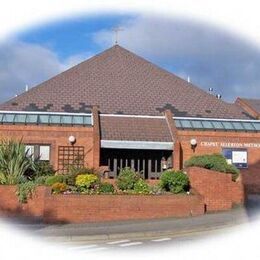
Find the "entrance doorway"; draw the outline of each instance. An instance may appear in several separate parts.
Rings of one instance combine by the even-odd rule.
[[[109,174],[109,178],[116,178],[122,168],[129,167],[140,173],[144,179],[158,179],[163,171],[164,170],[172,167],[172,151],[166,150],[144,150],[116,149],[112,149],[102,148],[101,151],[101,165],[104,165],[108,166],[110,170]]]

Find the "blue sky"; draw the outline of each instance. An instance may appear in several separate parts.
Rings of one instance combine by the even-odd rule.
[[[102,46],[98,45],[93,39],[93,35],[97,32],[103,30],[110,30],[114,27],[129,20],[134,19],[135,15],[106,15],[102,16],[80,17],[69,20],[59,21],[55,23],[48,25],[44,25],[40,27],[30,29],[17,35],[17,38],[22,41],[31,43],[35,44],[39,44],[51,49],[58,55],[60,59],[65,59],[73,55],[86,52],[97,53],[103,50]]]
[[[115,39],[112,28],[118,26],[124,29],[119,36],[119,44],[128,49],[185,79],[189,76],[192,83],[207,91],[209,87],[213,87],[216,94],[221,93],[224,100],[231,102],[238,96],[260,98],[260,52],[254,45],[236,35],[219,28],[191,19],[176,17],[163,17],[140,14],[119,14],[99,15],[73,17],[43,25],[32,27],[18,33],[8,40],[0,44],[0,89],[1,93],[0,102],[4,101],[24,91],[26,83],[32,87],[100,52],[113,45]]]

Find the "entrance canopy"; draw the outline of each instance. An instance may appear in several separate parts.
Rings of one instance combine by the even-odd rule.
[[[101,148],[105,148],[124,149],[129,149],[148,150],[173,150],[173,142],[162,142],[136,141],[127,141],[109,140],[102,140],[101,143]]]

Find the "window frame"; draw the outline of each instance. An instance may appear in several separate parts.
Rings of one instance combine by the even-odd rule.
[[[51,155],[52,153],[51,148],[51,144],[35,143],[26,143],[25,146],[28,147],[26,146],[30,147],[29,146],[33,147],[33,155],[32,157],[34,161],[37,160],[43,162],[51,162]],[[49,160],[41,160],[40,153],[40,148],[41,146],[45,146],[49,147]]]

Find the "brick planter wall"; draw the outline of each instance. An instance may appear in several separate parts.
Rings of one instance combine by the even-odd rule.
[[[47,198],[44,217],[46,222],[71,222],[75,223],[119,220],[150,219],[166,217],[184,217],[204,214],[204,206],[203,199],[197,195],[142,195],[89,195],[54,195],[48,198]]]
[[[18,216],[37,217],[48,223],[73,223],[96,222],[119,220],[150,219],[168,217],[183,217],[200,215],[204,214],[206,204],[206,211],[215,211],[231,209],[234,203],[244,203],[244,191],[241,176],[239,181],[233,182],[231,174],[227,174],[196,167],[191,167],[187,169],[190,180],[191,187],[193,191],[193,195],[179,194],[181,195],[79,195],[75,194],[67,195],[52,195],[49,187],[38,187],[30,200],[25,204],[19,203],[15,186],[8,186],[0,185],[0,215],[5,216]]]
[[[191,167],[187,169],[190,180],[191,187],[204,197],[204,201],[206,205],[206,211],[214,211],[231,209],[234,203],[239,204],[244,203],[244,190],[241,178],[241,175],[238,181],[234,182],[232,180],[232,175],[230,174],[222,173],[197,167]]]
[[[96,222],[117,220],[150,219],[166,217],[183,217],[200,215],[204,214],[204,204],[202,196],[198,195],[112,195],[52,195],[49,187],[38,187],[35,192],[32,198],[28,200],[28,203],[24,204],[19,203],[16,193],[16,186],[0,186],[0,215],[5,216],[22,216],[42,218],[45,223],[73,223]]]
[[[16,194],[17,190],[17,186],[7,185],[0,185],[0,215],[3,216],[20,216],[18,215],[24,216],[37,217],[42,218],[44,213],[44,208],[45,200],[46,196],[50,196],[51,194],[51,190],[45,187],[38,187],[35,191],[32,198],[28,200],[28,203],[23,204],[19,202],[18,197]]]

